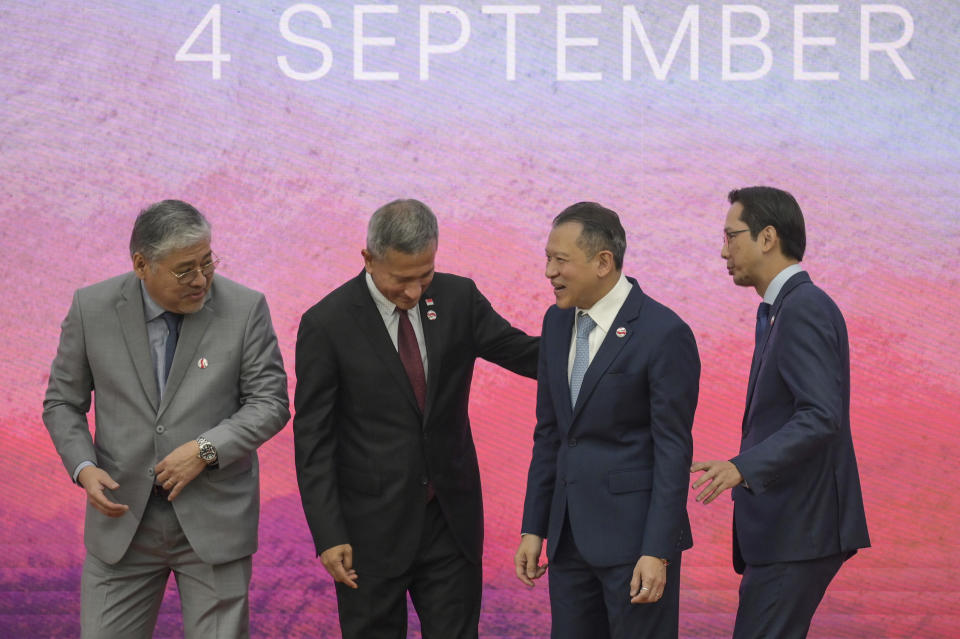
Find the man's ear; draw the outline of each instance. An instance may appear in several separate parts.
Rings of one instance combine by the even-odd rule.
[[[768,225],[758,233],[758,240],[762,253],[768,253],[774,250],[779,250],[779,237],[777,231],[772,225]]]
[[[373,255],[365,248],[361,249],[361,254],[364,260],[366,270],[368,271],[371,264],[374,259]]]
[[[137,252],[132,256],[133,269],[136,275],[142,280],[144,279],[146,270],[148,266],[146,259],[141,253]]]
[[[612,252],[608,250],[601,250],[595,257],[597,260],[597,273],[600,278],[606,277],[611,271],[615,269],[614,260]]]

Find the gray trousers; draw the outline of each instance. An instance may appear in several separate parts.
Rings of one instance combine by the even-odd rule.
[[[181,528],[171,504],[161,497],[151,497],[130,547],[118,564],[107,564],[87,552],[82,575],[82,612],[81,623],[83,639],[151,639],[169,575],[173,571],[177,582],[182,606],[185,639],[245,639],[249,637],[249,604],[248,593],[252,564],[250,556],[220,565],[205,564],[191,548]]]

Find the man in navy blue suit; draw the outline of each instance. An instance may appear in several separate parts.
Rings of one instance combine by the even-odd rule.
[[[736,285],[754,287],[763,300],[758,310],[755,351],[750,372],[739,455],[730,460],[694,463],[690,472],[703,472],[692,487],[706,486],[696,498],[707,505],[730,487],[734,501],[733,561],[736,572],[743,575],[734,638],[805,638],[813,615],[830,582],[846,559],[869,542],[849,419],[850,385],[848,340],[843,315],[830,297],[815,285],[799,265],[805,249],[805,225],[799,205],[788,192],[768,187],[752,187],[731,191],[721,254]]]
[[[689,327],[672,311],[644,294],[636,281],[621,274],[627,239],[617,214],[595,203],[583,202],[569,207],[554,219],[546,248],[546,276],[553,286],[557,304],[549,308],[544,318],[538,370],[537,420],[524,508],[521,543],[515,557],[516,575],[530,587],[547,569],[538,563],[546,537],[553,638],[677,638],[681,552],[693,546],[686,508],[689,464],[692,459],[692,426],[698,395],[700,364],[695,339]]]

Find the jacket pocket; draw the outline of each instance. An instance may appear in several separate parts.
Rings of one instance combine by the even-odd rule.
[[[619,494],[652,489],[653,470],[649,469],[630,469],[626,470],[611,471],[608,475],[607,479],[609,491],[614,494]]]
[[[341,490],[349,490],[373,496],[377,496],[382,493],[381,478],[379,474],[345,467],[340,467],[338,474],[338,478]]]

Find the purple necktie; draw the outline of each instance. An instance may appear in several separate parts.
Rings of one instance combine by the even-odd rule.
[[[420,351],[414,330],[406,311],[396,307],[399,316],[398,345],[398,351],[400,358],[411,384],[420,410],[424,412],[426,393],[426,380]]]

